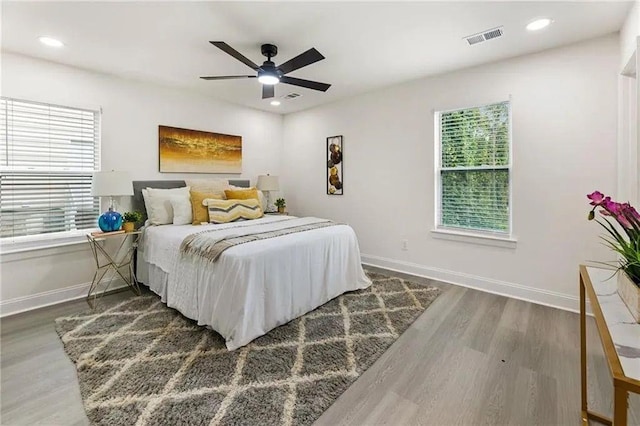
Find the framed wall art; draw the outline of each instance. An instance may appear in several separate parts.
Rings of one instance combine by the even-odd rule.
[[[242,172],[242,137],[217,133],[164,126],[159,126],[159,172],[204,173],[218,173],[233,174]]]
[[[343,135],[328,137],[327,140],[327,148],[326,152],[327,158],[327,195],[343,195],[344,187],[343,162]]]

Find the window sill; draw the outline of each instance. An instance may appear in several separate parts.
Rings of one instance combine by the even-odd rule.
[[[517,239],[513,237],[506,237],[494,235],[488,235],[444,229],[433,229],[431,232],[433,238],[481,245],[506,248],[515,249],[517,245]]]
[[[65,233],[63,235],[31,236],[23,239],[19,237],[17,241],[3,242],[0,243],[0,255],[4,256],[32,252],[41,250],[54,249],[62,247],[68,247],[67,251],[74,251],[73,246],[86,243],[87,241],[86,234],[94,231],[97,229],[88,229]]]

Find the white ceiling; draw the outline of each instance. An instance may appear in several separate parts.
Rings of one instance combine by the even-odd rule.
[[[2,1],[2,49],[88,69],[195,91],[220,99],[273,112],[290,113],[403,81],[542,50],[618,31],[631,6],[630,2],[422,2],[391,3],[371,2],[329,2],[307,3],[284,2],[230,3],[204,2],[10,2]],[[260,53],[260,45],[267,42],[278,45],[279,53],[274,62],[279,64],[314,46],[325,56],[325,60],[293,72],[291,76],[330,83],[332,87],[324,93],[282,84],[276,85],[276,98],[295,91],[303,96],[293,100],[284,100],[279,107],[270,106],[268,100],[262,100],[260,86],[256,80],[206,81],[197,78],[203,75],[251,74],[252,70],[207,42],[223,40],[258,64],[265,59]],[[502,25],[506,34],[501,38],[469,47],[462,37]],[[528,33],[524,26],[536,17],[552,17],[555,23],[540,32]],[[67,45],[61,49],[53,49],[40,44],[36,38],[41,35],[49,35],[60,39]]]

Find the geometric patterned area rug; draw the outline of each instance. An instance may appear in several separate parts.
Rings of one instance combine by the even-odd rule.
[[[87,416],[94,425],[309,425],[321,415],[408,327],[441,292],[438,288],[376,273],[368,272],[374,283],[368,289],[344,294],[313,311],[273,330],[243,347],[231,352],[227,350],[221,336],[208,328],[202,327],[161,303],[159,297],[150,295],[132,298],[115,306],[73,316],[56,319],[56,330],[63,342],[65,351],[77,367],[80,389]]]

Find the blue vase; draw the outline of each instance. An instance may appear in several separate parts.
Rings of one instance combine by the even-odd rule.
[[[111,232],[116,231],[120,229],[122,225],[122,218],[121,214],[115,211],[110,207],[109,210],[105,212],[99,217],[98,224],[100,229],[104,232]]]

